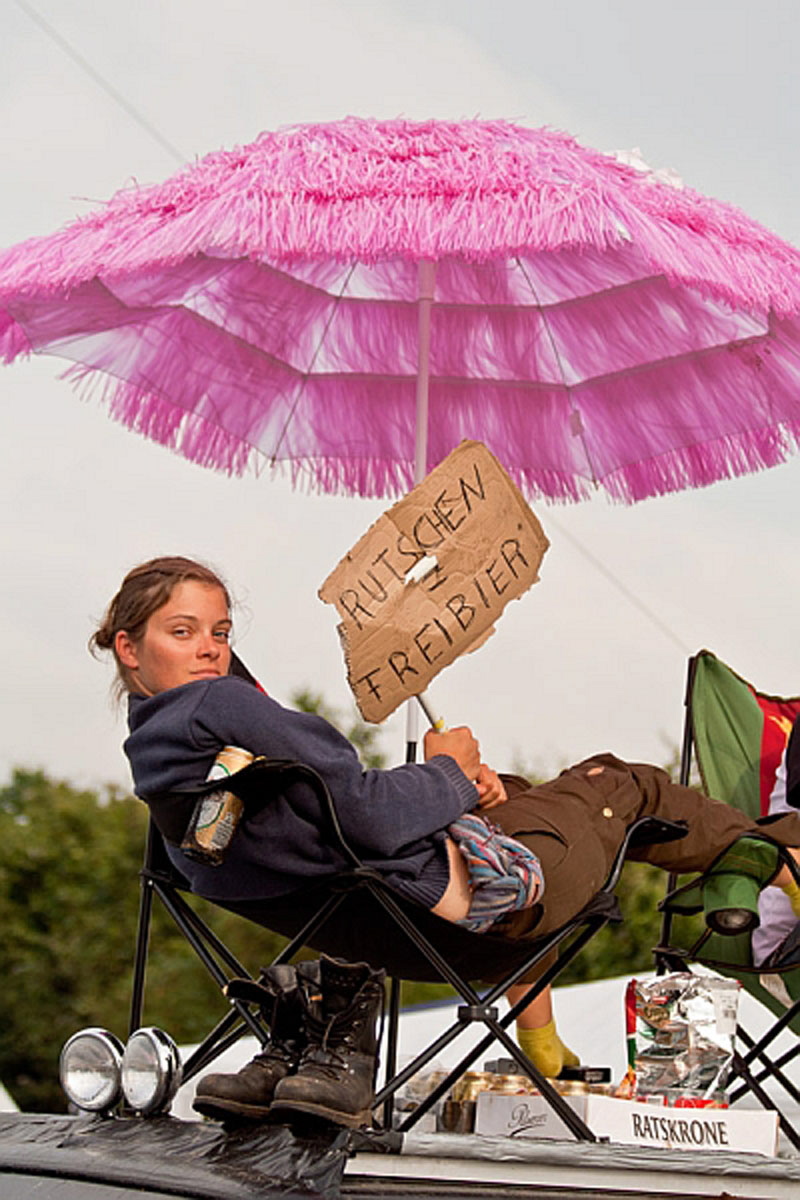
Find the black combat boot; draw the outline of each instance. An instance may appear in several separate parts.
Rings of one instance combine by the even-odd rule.
[[[356,1128],[370,1123],[380,1035],[380,1021],[383,1012],[385,971],[374,971],[367,963],[349,964],[322,956],[320,964],[321,988],[316,996],[309,990],[305,996],[305,1026],[307,1042],[295,1073],[281,1080],[276,1089],[270,1113],[281,1120],[300,1113],[323,1118],[340,1125]]]
[[[260,1005],[262,1014],[270,1028],[270,1041],[266,1048],[236,1073],[217,1073],[203,1076],[198,1083],[192,1107],[202,1114],[224,1120],[233,1116],[255,1119],[265,1116],[269,1110],[277,1084],[296,1069],[305,1043],[303,993],[308,989],[319,990],[319,963],[300,963],[297,968],[288,964],[278,964],[262,971],[259,981],[233,979],[227,986],[226,993],[232,998],[254,1001]]]

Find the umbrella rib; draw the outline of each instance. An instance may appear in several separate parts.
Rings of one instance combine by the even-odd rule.
[[[527,310],[545,312],[593,302],[597,299],[649,286],[655,281],[668,279],[662,272],[643,276],[583,294],[578,294],[547,302],[543,302],[535,296],[535,302],[529,306],[511,302],[460,301],[456,299],[437,299],[436,310],[472,310],[484,312],[506,312],[519,313]],[[278,263],[265,259],[254,264],[259,270],[265,268],[284,279],[291,281],[292,285],[317,295],[330,298],[331,294],[325,287],[293,274]],[[348,305],[384,308],[410,307],[416,305],[417,300],[410,298],[405,299],[355,295],[348,298]],[[341,295],[333,298],[337,301],[345,299]],[[209,258],[213,256],[200,255]]]
[[[768,329],[762,333],[735,340],[720,342],[681,353],[628,366],[617,370],[578,381],[573,385],[565,385],[568,391],[577,392],[586,386],[648,372],[668,364],[672,365],[702,358],[714,354],[743,348],[749,345],[759,345],[771,334]]]
[[[592,303],[599,299],[604,299],[613,295],[647,287],[659,280],[666,280],[666,275],[662,272],[642,276],[606,287],[598,287],[589,292],[572,295],[546,303],[542,302],[533,291],[537,301],[535,306],[540,312],[553,311],[587,303]],[[533,285],[526,273],[526,280],[533,290]]]
[[[274,364],[301,379],[306,376],[297,367],[244,337],[226,328],[204,313],[180,303],[176,304],[168,303],[131,307],[118,297],[114,290],[113,281],[107,281],[99,275],[94,277],[98,285],[130,314],[130,318],[120,323],[124,325],[134,324],[137,315],[159,314],[168,310],[179,311],[193,322],[204,325],[217,332],[223,332],[227,338],[251,351],[266,361]],[[73,335],[68,335],[63,340],[71,340]],[[158,388],[154,383],[153,388],[158,392]]]
[[[270,456],[270,462],[272,466],[276,466],[276,458],[298,406],[308,379],[312,372],[315,363],[324,343],[332,322],[355,270],[356,263],[352,262],[349,268],[323,328],[318,344],[313,353],[306,371],[302,373],[298,382],[295,398],[285,419],[279,436]]]
[[[489,382],[505,386],[547,391],[562,390],[571,396],[586,387],[607,381],[647,372],[659,367],[693,360],[720,352],[743,348],[749,345],[759,345],[770,333],[766,332],[729,342],[721,342],[682,353],[624,367],[619,370],[591,376],[569,384],[564,381],[563,368],[559,362],[562,373],[562,381],[507,377],[475,376],[462,376],[450,374],[435,374],[437,383],[453,383],[465,388],[480,387]],[[317,373],[315,379],[352,381],[359,380],[394,381],[408,381],[415,377],[413,373],[406,374],[368,371],[360,372],[330,371]],[[294,369],[303,381],[311,372],[301,374]],[[579,412],[574,409],[576,417],[580,418]]]
[[[570,407],[570,428],[573,436],[578,436],[581,441],[589,470],[591,481],[597,486],[599,481],[586,440],[584,427],[579,409],[575,405],[572,390],[567,382],[562,359],[546,314],[541,305],[535,285],[520,257],[516,255],[515,260],[530,289],[538,309],[560,373],[563,387],[566,392]]]
[[[175,401],[169,393],[154,379],[149,379],[143,374],[144,387],[150,393],[157,395],[161,401],[181,411],[185,420],[201,420],[205,422],[209,420],[208,411],[202,412]],[[295,368],[279,359],[274,355],[235,334],[227,334],[233,339],[265,359],[276,364],[297,377],[300,391],[307,377]],[[223,414],[207,389],[204,394],[204,403],[206,410],[210,410],[219,428],[227,433]],[[219,329],[215,322],[205,315],[190,308],[179,306],[184,314],[189,317],[192,321],[207,325],[214,329]],[[115,298],[113,288],[97,276],[98,285]],[[90,374],[110,373],[106,370],[92,368]],[[158,312],[158,308],[152,309],[140,308],[138,312]],[[117,372],[111,372],[118,379],[125,379]],[[263,453],[258,447],[249,442],[251,448]],[[323,340],[327,329],[327,325],[323,333]],[[138,310],[129,309],[131,313]],[[287,425],[291,415],[287,419]],[[274,457],[272,461],[274,466]]]

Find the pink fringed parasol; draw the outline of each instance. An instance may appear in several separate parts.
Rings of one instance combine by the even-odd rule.
[[[105,206],[51,236],[26,242],[0,255],[0,354],[8,361],[32,350],[74,360],[68,375],[97,389],[117,419],[203,465],[241,473],[251,460],[286,465],[313,488],[375,496],[399,494],[466,436],[485,442],[529,494],[578,500],[600,484],[615,498],[634,500],[776,465],[797,449],[800,417],[800,253],[739,211],[649,172],[585,148],[563,133],[496,122],[385,122],[352,119],[267,133],[245,148],[213,153],[159,185],[124,189]],[[414,436],[428,432],[427,452]]]

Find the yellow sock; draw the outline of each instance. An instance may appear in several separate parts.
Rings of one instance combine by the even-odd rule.
[[[574,1067],[580,1064],[580,1058],[562,1042],[556,1030],[555,1021],[551,1020],[544,1026],[537,1028],[522,1028],[517,1024],[516,1034],[519,1045],[542,1074],[549,1078],[557,1077],[565,1066]]]
[[[800,885],[793,880],[788,884],[780,888],[789,898],[794,915],[800,920]]]

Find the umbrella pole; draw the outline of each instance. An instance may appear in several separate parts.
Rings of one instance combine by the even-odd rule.
[[[435,262],[423,259],[418,265],[418,361],[416,387],[414,484],[422,481],[427,472],[430,352],[430,337],[431,315],[435,289]],[[419,723],[419,711],[416,704],[411,699],[406,706],[406,762],[416,762]]]

